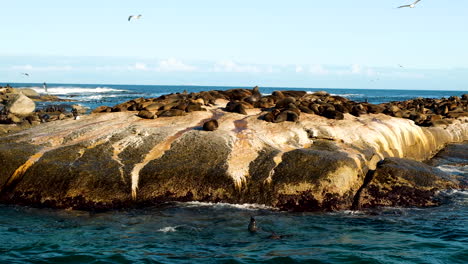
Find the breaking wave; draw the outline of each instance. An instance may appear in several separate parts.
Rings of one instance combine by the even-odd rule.
[[[47,93],[54,95],[80,94],[87,93],[103,93],[122,92],[126,92],[127,90],[111,88],[109,87],[98,87],[100,86],[93,88],[79,87],[59,86],[57,87],[51,87],[47,89]],[[30,88],[35,90],[36,92],[41,93],[46,93],[46,91],[41,87],[22,87],[25,88]]]
[[[182,206],[187,207],[210,207],[216,209],[226,209],[231,208],[235,209],[248,210],[276,210],[276,208],[265,205],[257,204],[237,204],[221,203],[201,202],[195,201],[191,201],[193,202],[185,202],[177,203]]]

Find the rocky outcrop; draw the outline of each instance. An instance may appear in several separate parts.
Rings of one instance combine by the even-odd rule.
[[[31,114],[35,109],[35,103],[30,99],[26,96],[21,93],[19,93],[11,98],[7,103],[6,108],[9,112],[15,115],[24,116]]]
[[[168,96],[151,102],[143,99],[98,113],[83,116],[78,120],[67,119],[45,123],[27,130],[0,137],[0,201],[6,203],[94,210],[156,204],[165,201],[219,201],[235,203],[261,203],[287,210],[309,211],[347,209],[356,205],[356,193],[362,193],[359,205],[366,207],[393,204],[382,200],[388,193],[384,184],[398,170],[389,166],[377,167],[379,161],[392,157],[421,161],[429,159],[448,143],[468,140],[468,118],[460,117],[443,126],[431,127],[419,127],[412,120],[393,117],[383,114],[361,114],[357,116],[345,112],[340,120],[302,112],[295,122],[266,122],[261,118],[269,112],[258,108],[245,108],[245,114],[225,112],[228,97],[244,98],[255,96],[241,91],[232,91],[228,93],[214,93],[219,99],[210,94],[199,98],[187,98],[189,105],[199,99],[206,100],[205,111],[189,111],[173,108],[163,109],[171,101]],[[457,187],[444,181],[431,181],[430,190]],[[158,112],[178,109],[183,114],[170,117],[159,117]],[[393,182],[400,185],[408,180],[412,174],[410,169],[407,174],[399,175]],[[431,205],[425,200],[405,200],[401,205]],[[216,119],[217,129],[203,129],[204,123]],[[365,177],[374,169],[376,175],[364,189]],[[155,114],[152,119],[140,118],[142,110]],[[300,94],[277,94],[278,97],[305,96]],[[159,100],[167,100],[166,104],[159,105]],[[419,179],[413,179],[415,183],[411,186],[419,184]],[[182,94],[175,97],[189,96]]]
[[[7,87],[0,87],[0,135],[20,131],[39,124],[42,122],[48,122],[56,120],[60,120],[73,117],[73,114],[69,111],[67,111],[63,105],[50,105],[42,109],[36,109],[35,101],[72,101],[70,100],[63,100],[55,96],[45,95],[39,95],[35,90],[26,88],[13,88],[7,85]],[[73,105],[68,107],[70,108],[78,114],[83,114],[87,111],[81,106],[77,105]]]
[[[354,207],[357,209],[390,206],[396,207],[421,206],[432,206],[440,204],[440,200],[436,199],[436,193],[441,190],[454,189],[460,188],[459,184],[455,177],[435,168],[419,162],[411,160],[398,158],[387,158],[378,164],[376,170],[368,172],[368,174],[364,184],[355,197]]]

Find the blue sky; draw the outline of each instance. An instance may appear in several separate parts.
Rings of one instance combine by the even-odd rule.
[[[316,87],[321,88],[364,88],[468,90],[468,0],[423,0],[414,8],[395,9],[400,5],[412,0],[362,0],[358,1],[342,0],[327,1],[297,0],[285,1],[241,0],[231,1],[209,0],[141,0],[137,1],[105,0],[96,1],[16,0],[2,3],[0,22],[0,82],[43,82],[141,84],[171,84]],[[143,14],[141,19],[128,22],[127,17],[132,14]],[[28,72],[30,77],[23,76],[20,72]]]

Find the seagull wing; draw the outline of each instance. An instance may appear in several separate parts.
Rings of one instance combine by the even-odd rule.
[[[403,6],[399,6],[398,8],[410,7],[412,5],[401,5]]]
[[[415,5],[422,0],[417,0],[412,4]]]
[[[140,14],[136,17],[139,19],[143,16]]]
[[[128,17],[128,21],[130,21],[131,20],[133,16],[132,15]]]

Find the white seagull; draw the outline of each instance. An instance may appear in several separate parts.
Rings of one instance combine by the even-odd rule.
[[[414,8],[417,3],[421,1],[422,0],[416,0],[416,1],[412,3],[413,4],[399,6],[398,8],[404,8],[405,7]]]
[[[21,74],[29,77],[29,73],[21,73]]]
[[[130,21],[132,19],[139,19],[143,16],[140,14],[138,15],[131,15],[128,17],[128,21]]]

